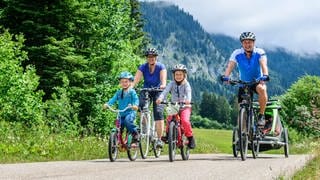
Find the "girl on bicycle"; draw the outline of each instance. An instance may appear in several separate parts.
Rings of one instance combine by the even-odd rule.
[[[121,89],[118,90],[114,95],[103,107],[105,110],[107,107],[107,103],[110,107],[111,106],[117,102],[119,110],[124,109],[128,106],[132,105],[132,108],[120,113],[121,117],[121,127],[126,127],[129,132],[130,133],[131,133],[133,137],[133,141],[136,142],[139,140],[139,136],[134,120],[135,122],[136,116],[136,110],[138,110],[139,101],[138,98],[136,91],[132,88],[131,89],[131,84],[133,80],[133,77],[131,73],[127,72],[121,72],[119,77],[118,78],[120,82]]]
[[[190,121],[190,117],[192,109],[191,108],[191,87],[189,83],[186,78],[187,78],[187,69],[185,65],[181,64],[176,64],[178,65],[175,65],[172,71],[174,79],[174,81],[171,81],[165,89],[160,95],[156,102],[158,104],[159,104],[164,100],[165,100],[169,92],[171,95],[171,102],[174,103],[184,103],[185,105],[183,109],[180,109],[180,113],[181,123],[185,131],[185,134],[188,139],[189,143],[188,146],[191,150],[195,148],[195,142]],[[168,123],[173,118],[169,116],[168,119]],[[168,126],[166,130],[168,133]]]

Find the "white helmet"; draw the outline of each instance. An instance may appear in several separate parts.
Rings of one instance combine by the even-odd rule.
[[[255,41],[256,39],[256,37],[254,33],[250,32],[244,32],[239,36],[241,37],[239,38],[241,43],[243,40],[248,40],[246,39],[251,40]]]
[[[177,64],[177,66],[176,64],[172,70],[172,73],[175,73],[177,71],[184,71],[182,72],[187,73],[187,69],[185,65],[181,64]]]

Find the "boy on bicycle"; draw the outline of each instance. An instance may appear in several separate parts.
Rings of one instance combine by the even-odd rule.
[[[131,133],[133,137],[133,142],[137,142],[139,139],[139,134],[136,127],[135,122],[134,122],[136,118],[136,112],[138,109],[139,102],[138,97],[136,92],[132,87],[131,89],[131,84],[133,80],[133,77],[131,73],[127,72],[121,72],[119,77],[118,78],[120,82],[121,89],[118,90],[114,95],[103,107],[105,110],[107,107],[107,105],[111,106],[117,102],[118,102],[118,107],[121,111],[121,109],[125,109],[126,107],[131,105],[131,109],[129,109],[125,111],[120,113],[121,119],[121,127],[126,127],[129,133]]]
[[[174,103],[184,103],[185,105],[183,109],[180,109],[180,113],[181,123],[185,131],[185,134],[188,139],[189,143],[188,146],[191,150],[195,148],[195,142],[190,121],[190,117],[192,109],[191,108],[191,87],[189,83],[186,78],[187,74],[187,68],[182,64],[179,64],[175,65],[172,71],[174,79],[174,81],[171,81],[156,101],[157,104],[160,104],[167,96],[169,92],[171,95],[171,102]],[[168,121],[170,121],[172,117],[168,117]],[[165,130],[168,132],[168,129]]]

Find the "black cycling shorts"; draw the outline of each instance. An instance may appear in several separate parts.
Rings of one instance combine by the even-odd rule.
[[[243,99],[242,100],[242,96],[244,93],[244,88],[243,87],[239,87],[238,94],[238,103],[241,103]],[[257,94],[256,88],[258,84],[253,84],[255,85],[250,86],[251,92],[250,96],[253,96],[253,92]]]
[[[164,120],[164,105],[162,104],[156,104],[156,101],[159,96],[160,96],[161,92],[151,91],[153,92],[149,92],[150,102],[154,103],[153,104],[153,110],[154,120],[156,121],[160,120]],[[140,93],[139,100],[139,109],[143,109],[144,106],[146,102],[145,93],[145,91],[141,91]]]

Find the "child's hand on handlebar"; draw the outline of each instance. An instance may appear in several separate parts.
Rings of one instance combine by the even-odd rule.
[[[107,104],[103,104],[103,107],[101,107],[105,110],[106,109],[108,109],[108,108]]]
[[[138,106],[134,105],[130,107],[132,108],[132,109],[136,111],[138,110]]]

